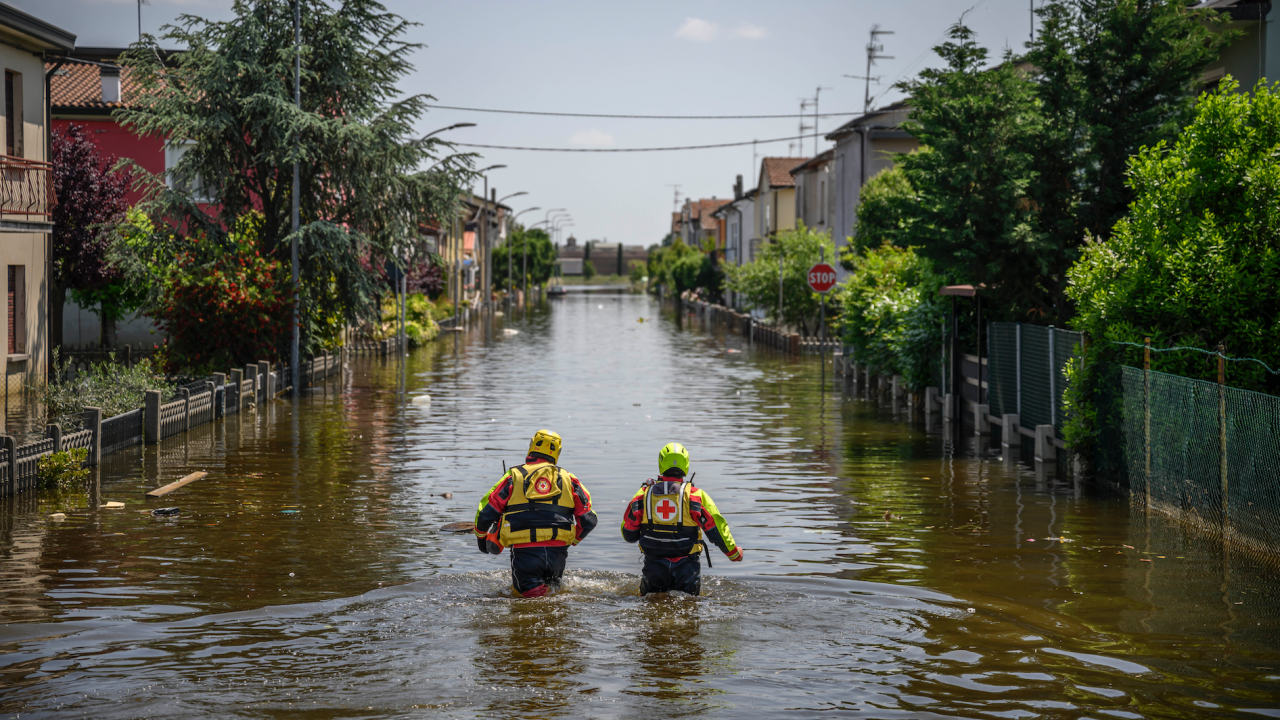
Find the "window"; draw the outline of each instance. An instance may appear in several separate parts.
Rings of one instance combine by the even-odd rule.
[[[165,144],[165,166],[166,184],[173,190],[189,194],[196,202],[209,203],[215,201],[206,191],[203,180],[198,176],[193,179],[178,175],[176,169],[180,161],[196,143],[189,141],[172,141]]]
[[[5,137],[5,153],[12,156],[23,157],[23,131],[22,74],[6,70],[5,75],[4,117]]]
[[[7,315],[8,337],[8,354],[13,355],[26,353],[26,307],[25,284],[25,266],[9,265],[8,270],[8,311]]]

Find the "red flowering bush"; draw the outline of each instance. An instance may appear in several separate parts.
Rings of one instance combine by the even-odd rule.
[[[152,314],[169,337],[160,353],[161,365],[166,371],[200,375],[225,370],[261,360],[277,360],[288,335],[292,299],[288,272],[281,262],[261,257],[253,232],[236,232],[229,236],[230,247],[210,261],[203,261],[191,252],[181,253],[168,273],[160,301]]]

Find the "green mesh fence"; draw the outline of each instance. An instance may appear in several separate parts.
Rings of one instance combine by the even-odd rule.
[[[1241,545],[1275,559],[1280,553],[1280,398],[1173,375],[1124,367],[1121,375],[1122,411],[1121,443],[1133,502],[1174,516],[1214,534],[1227,536]]]
[[[1065,418],[1064,398],[1067,385],[1066,368],[1080,356],[1081,334],[1074,332],[1045,327],[1010,323],[992,323],[988,326],[989,398],[990,413],[994,415],[1019,414],[1023,427],[1051,424],[1060,429]]]

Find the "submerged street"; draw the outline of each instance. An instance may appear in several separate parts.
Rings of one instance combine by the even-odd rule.
[[[1095,498],[968,441],[955,451],[922,418],[844,394],[815,355],[797,359],[752,349],[743,338],[677,320],[648,295],[576,292],[540,307],[512,310],[492,327],[445,335],[400,363],[355,356],[340,376],[293,402],[283,399],[164,442],[110,456],[101,468],[100,497],[32,493],[4,500],[0,542],[0,712],[6,717],[557,717],[590,718],[723,717],[1280,717],[1280,574],[1162,517],[1146,517],[1122,499]],[[478,499],[510,465],[521,462],[530,433],[543,426],[564,436],[562,463],[589,487],[601,525],[570,554],[566,585],[550,599],[512,599],[507,558],[481,555],[471,535],[440,532],[444,524],[472,520]],[[639,553],[618,534],[623,508],[642,481],[657,474],[657,449],[674,440],[689,448],[696,484],[714,495],[746,557],[736,564],[713,552],[700,597],[638,597]],[[210,475],[160,500],[145,501],[143,492],[201,469]],[[46,519],[64,505],[76,507],[60,525]],[[180,506],[177,517],[152,517],[151,508]],[[125,502],[123,510],[83,509],[107,501]]]

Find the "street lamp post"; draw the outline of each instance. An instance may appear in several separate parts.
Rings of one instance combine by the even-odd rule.
[[[483,298],[481,307],[491,309],[491,265],[492,257],[488,234],[488,215],[489,193],[487,173],[492,170],[508,167],[502,164],[497,164],[485,168],[479,171],[483,178],[484,195],[482,199],[481,210],[481,242],[483,250],[482,284]]]
[[[511,243],[508,237],[508,268],[508,279],[506,305],[510,307],[510,295],[512,288],[512,265],[513,261]],[[499,204],[505,200],[515,197],[529,194],[525,191],[521,191],[503,197],[496,202]]]
[[[527,236],[522,239],[522,298],[527,299],[528,293],[527,270],[527,258],[528,240]],[[541,207],[531,207],[517,213],[510,219],[514,225],[515,220],[521,215],[527,212],[541,210]]]
[[[459,275],[461,268],[461,258],[454,258],[454,264],[450,274],[450,285],[456,284],[457,288],[456,298],[453,292],[449,291],[450,298],[454,306],[454,321],[456,326],[458,311],[462,297],[462,283]],[[418,142],[423,143],[430,138],[440,133],[456,129],[471,127],[475,127],[477,123],[463,122],[453,124],[430,132],[420,138]],[[442,163],[446,164],[453,158],[464,154],[455,153],[438,161],[428,168],[427,173]]]

